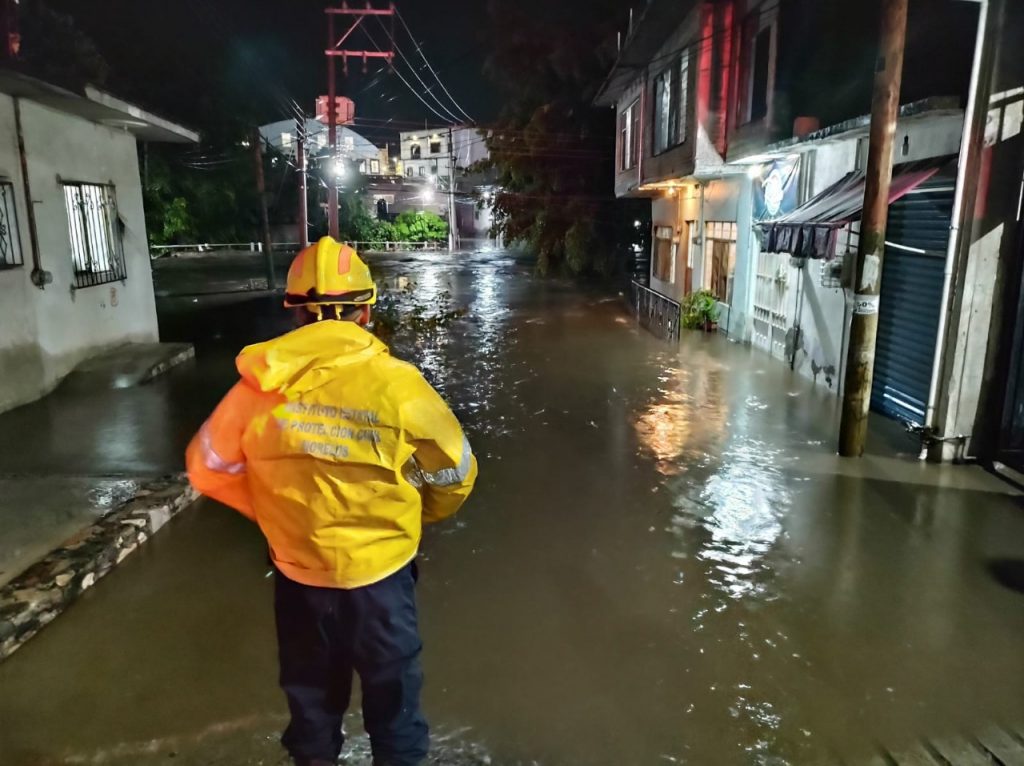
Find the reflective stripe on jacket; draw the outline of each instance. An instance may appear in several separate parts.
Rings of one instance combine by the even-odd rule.
[[[274,563],[290,579],[313,586],[355,588],[376,582],[399,570],[417,554],[423,523],[438,521],[456,512],[471,492],[478,466],[458,421],[443,400],[413,367],[388,355],[386,346],[353,322],[321,321],[243,350],[236,361],[242,380],[231,389],[189,445],[187,457],[188,476],[197,490],[234,508],[258,523],[269,542]]]

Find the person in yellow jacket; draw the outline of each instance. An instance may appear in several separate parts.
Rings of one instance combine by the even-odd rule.
[[[303,326],[280,337],[244,348],[236,360],[241,379],[227,394],[189,445],[186,458],[190,480],[198,491],[236,509],[258,524],[267,540],[276,571],[275,604],[281,682],[292,716],[281,741],[297,764],[312,766],[336,763],[343,745],[342,720],[348,705],[353,671],[360,675],[365,725],[371,739],[375,766],[408,766],[422,762],[428,751],[428,727],[419,707],[422,678],[414,587],[422,524],[443,520],[457,511],[473,488],[478,466],[455,415],[415,368],[390,356],[387,347],[365,329],[378,293],[367,266],[352,249],[326,237],[298,254],[288,272],[285,303],[302,311]]]

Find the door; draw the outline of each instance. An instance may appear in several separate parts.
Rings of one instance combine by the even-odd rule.
[[[879,309],[879,322],[871,403],[872,409],[893,418],[923,425],[930,385],[941,302],[944,267],[954,193],[952,181],[944,178],[921,186],[889,206],[885,253]]]

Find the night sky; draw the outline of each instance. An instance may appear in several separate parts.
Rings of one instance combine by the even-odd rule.
[[[112,68],[108,88],[173,118],[203,127],[215,112],[208,104],[226,95],[262,122],[293,117],[286,100],[292,98],[311,113],[316,95],[326,92],[326,64],[322,53],[326,41],[325,0],[48,0],[50,7],[73,16],[78,27],[93,40]],[[403,0],[397,7],[455,100],[479,123],[496,118],[500,102],[483,73],[490,35],[489,0]],[[351,62],[351,76],[339,91],[356,101],[357,129],[373,141],[394,137],[393,130],[441,120],[414,97],[395,75],[379,76],[380,63],[370,62],[370,76],[363,76],[360,63]],[[516,6],[555,16],[585,19],[589,0],[563,0],[556,5],[538,0],[517,0]],[[398,22],[395,33],[403,53],[430,85],[434,83],[412,41]],[[372,40],[357,31],[347,44],[355,48],[386,46],[387,36],[374,19],[366,20]],[[410,65],[398,58],[398,67],[407,80],[417,86]],[[630,3],[622,1],[624,19]],[[384,6],[384,0],[373,0],[376,7]]]

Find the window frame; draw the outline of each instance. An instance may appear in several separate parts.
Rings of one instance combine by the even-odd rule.
[[[417,160],[422,159],[422,148],[419,143],[414,143],[410,145],[410,159]]]
[[[429,143],[429,153],[432,155],[440,155],[442,152],[442,147],[443,145],[441,139],[431,140]]]
[[[750,124],[755,124],[768,119],[772,108],[772,95],[775,79],[775,62],[778,27],[778,19],[776,14],[765,14],[758,8],[753,10],[740,26],[740,59],[739,82],[736,98],[736,124],[741,127]],[[757,80],[757,68],[762,50],[761,43],[764,43],[763,55],[764,73],[763,99],[757,99],[760,110],[755,114],[755,88]]]
[[[73,289],[80,289],[127,280],[127,273],[123,243],[123,235],[116,195],[116,186],[112,183],[99,183],[61,179],[60,183],[64,196],[69,248],[73,273]],[[86,191],[101,196],[100,208],[91,213],[86,210]],[[100,233],[107,241],[103,244],[94,240]],[[98,244],[106,245],[106,252],[100,255]],[[79,201],[73,200],[76,189]]]
[[[619,166],[620,172],[632,170],[637,164],[639,154],[638,150],[639,138],[638,123],[640,98],[638,97],[619,113],[619,139],[620,149]]]
[[[11,179],[0,178],[0,271],[4,271],[19,268],[25,265],[23,249],[21,239],[16,196],[14,184]],[[10,256],[5,255],[9,252]]]

